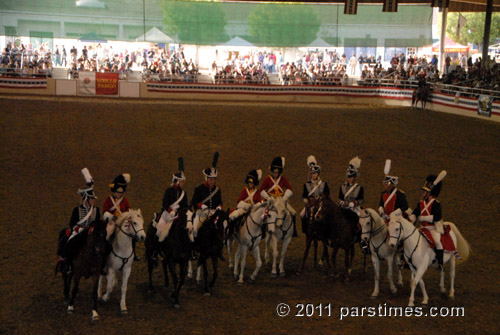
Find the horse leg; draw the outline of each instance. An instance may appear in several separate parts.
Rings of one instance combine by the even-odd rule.
[[[126,304],[126,297],[128,285],[128,280],[130,276],[132,265],[131,261],[130,263],[126,264],[130,266],[125,266],[122,270],[122,276],[121,293],[120,308],[121,314],[127,314],[128,310]]]
[[[254,271],[249,280],[250,282],[254,282],[262,265],[262,261],[261,261],[259,245],[261,243],[257,243],[254,247],[252,251],[254,256],[254,258],[256,261],[256,267]]]
[[[69,293],[72,279],[73,275],[72,273],[69,274],[62,272],[63,281],[64,285],[63,296],[64,294],[64,304],[68,304],[70,300]]]
[[[399,265],[399,258],[398,251],[396,251],[393,257],[393,266],[397,269],[398,273],[398,280],[397,284],[400,286],[403,286],[403,279],[402,275],[401,268]]]
[[[289,244],[290,244],[292,236],[293,235],[288,234],[282,244],[282,248],[281,253],[279,266],[280,272],[280,276],[286,276],[286,273],[284,265],[285,261],[286,252]]]
[[[272,241],[271,240],[273,235],[269,233],[266,235],[265,244],[265,263],[267,266],[270,262],[270,251],[269,251],[271,244]]]
[[[183,261],[179,263],[180,269],[180,274],[179,283],[177,287],[176,295],[177,299],[177,305],[174,305],[175,308],[180,307],[180,304],[178,299],[180,292],[182,286],[184,285],[185,279],[187,272],[187,262],[185,261]]]
[[[92,311],[92,316],[91,320],[94,321],[99,320],[99,315],[97,310],[98,300],[98,287],[100,274],[97,271],[96,273],[92,275],[93,288],[92,293],[92,300],[93,304]],[[100,266],[97,268],[100,269]]]
[[[328,242],[325,238],[323,241],[322,239],[323,247],[323,251],[322,258],[320,259],[324,259],[326,263],[326,272],[328,276],[330,273],[330,264],[328,252]]]
[[[240,285],[244,283],[244,270],[246,263],[247,246],[245,245],[240,245],[240,247],[238,249],[239,252],[241,252],[241,262],[240,266],[241,266],[238,283]]]
[[[276,266],[278,254],[278,243],[277,239],[275,235],[273,235],[271,239],[272,247],[272,252],[273,258],[271,275],[275,277],[276,275],[277,277],[277,271]]]
[[[213,275],[212,280],[210,284],[210,289],[212,289],[214,285],[216,280],[218,277],[218,258],[217,256],[213,256],[212,259],[213,271]]]
[[[388,270],[387,275],[390,287],[391,292],[392,294],[396,294],[397,290],[397,288],[394,283],[393,276],[394,256],[393,257],[389,256],[387,259]]]
[[[165,258],[162,262],[162,266],[164,275],[164,284],[165,288],[168,288],[169,286],[169,282],[168,267],[167,269],[168,264],[166,259]]]
[[[333,276],[335,280],[339,279],[340,275],[339,276],[338,271],[336,265],[336,257],[339,249],[338,245],[334,245],[333,247],[332,254],[332,264]]]
[[[311,244],[312,241],[309,235],[306,235],[306,247],[304,253],[302,262],[297,272],[299,275],[303,272],[306,260],[308,256],[309,251]],[[317,243],[315,243],[314,263],[316,266],[316,259]]]
[[[454,290],[455,272],[455,268],[456,264],[455,257],[452,255],[450,259],[450,291],[448,297],[452,299],[454,299]]]
[[[239,278],[238,269],[240,261],[240,258],[242,250],[242,244],[239,244],[236,252],[234,258],[235,256],[234,261],[233,275],[234,279],[238,279]]]
[[[201,284],[202,280],[202,264],[201,266],[199,262],[197,269],[196,280],[197,284]]]
[[[232,257],[232,253],[231,250],[233,241],[230,239],[228,239],[226,243],[226,247],[228,252],[229,258],[229,268],[233,268],[234,265]]]
[[[188,261],[187,276],[190,279],[194,278],[193,277],[193,270],[192,261],[190,260]]]
[[[210,296],[211,294],[209,290],[208,283],[208,271],[206,262],[207,262],[206,258],[205,257],[200,255],[200,262],[203,269],[204,285],[204,295],[206,296]],[[198,271],[200,271],[199,269]]]
[[[318,263],[317,260],[317,254],[318,242],[315,238],[313,241],[314,246],[314,250],[313,267],[316,268],[317,268]]]
[[[354,244],[350,244],[345,250],[345,256],[346,254],[345,261],[346,273],[345,282],[348,283],[350,282],[351,278],[352,269],[352,265],[354,257],[354,253],[355,249],[354,248]]]
[[[149,280],[147,293],[152,293],[154,289],[153,284],[152,275],[154,266],[153,265],[153,261],[148,257],[147,261],[148,265],[148,270]]]
[[[373,251],[372,252],[372,261],[374,269],[374,289],[371,295],[371,298],[377,298],[379,294],[379,290],[380,270],[380,261]]]
[[[425,285],[422,279],[423,275],[426,271],[429,263],[429,253],[426,253],[423,258],[420,267],[418,267],[411,282],[411,293],[409,301],[409,305],[410,307],[414,306],[414,294],[417,283],[418,283],[422,291],[423,297],[422,305],[423,303],[424,305],[428,303],[428,296],[425,287]]]
[[[168,268],[169,268],[173,283],[173,288],[172,292],[170,296],[173,300],[174,306],[178,305],[178,298],[176,294],[177,293],[178,281],[177,275],[176,273],[175,264],[173,260],[170,260],[168,263]]]
[[[105,294],[102,297],[102,301],[106,302],[107,301],[108,301],[111,294],[113,290],[115,283],[115,273],[114,269],[110,268],[109,267],[106,277],[107,285]],[[103,277],[105,276],[100,276]]]
[[[73,287],[70,301],[69,302],[67,309],[67,314],[73,314],[74,308],[74,303],[76,296],[78,292],[78,288],[81,277],[81,274],[79,273],[77,274],[75,274],[74,279]]]

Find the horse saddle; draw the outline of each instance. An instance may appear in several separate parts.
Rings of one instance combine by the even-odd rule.
[[[450,234],[451,227],[448,225],[444,225],[444,234],[441,234],[441,243],[445,252],[456,254],[456,248]],[[435,243],[433,238],[431,232],[424,227],[423,227],[419,229],[419,230],[423,237],[428,241],[431,248],[435,248]]]

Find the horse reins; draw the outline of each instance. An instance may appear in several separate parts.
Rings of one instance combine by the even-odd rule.
[[[379,252],[380,249],[386,241],[389,236],[389,234],[387,234],[385,239],[383,240],[379,246],[375,246],[371,237],[375,236],[379,233],[383,231],[386,227],[387,226],[383,225],[379,228],[377,228],[374,232],[373,227],[374,220],[373,217],[369,214],[366,216],[360,217],[360,219],[364,219],[365,218],[370,217],[370,231],[366,233],[362,232],[362,236],[364,234],[369,234],[370,236],[370,245],[374,247],[373,248],[377,256],[380,261],[384,260],[384,259],[380,257]]]
[[[397,241],[403,244],[405,240],[406,240],[414,234],[418,229],[415,227],[411,234],[407,236],[402,240],[400,242],[401,233],[403,230],[404,229],[401,222],[398,221],[398,222],[400,226],[399,236],[397,238]],[[416,267],[413,263],[412,261],[412,257],[416,250],[420,242],[421,234],[419,234],[417,243],[416,244],[409,257],[407,257],[410,265],[415,269],[416,269]],[[406,258],[406,254],[404,251],[404,246],[403,249],[403,253],[405,256]],[[395,236],[389,236],[392,238],[396,238]]]
[[[137,237],[139,231],[144,231],[144,229],[136,230],[132,221],[131,218],[128,218],[127,221],[129,223],[132,228],[134,232],[134,234],[132,235],[122,229],[122,225],[118,225],[119,230],[125,235],[130,238],[133,239]],[[129,260],[134,254],[134,251],[132,247],[132,252],[130,256],[126,257],[122,257],[116,254],[112,246],[111,251],[113,255],[121,260],[122,260],[122,265],[119,270],[122,270]]]

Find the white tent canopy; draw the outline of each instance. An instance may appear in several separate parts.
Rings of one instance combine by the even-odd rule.
[[[246,47],[256,47],[253,44],[238,36],[236,36],[222,45],[227,46]]]
[[[328,48],[333,47],[333,46],[329,44],[323,39],[319,37],[312,42],[307,46],[310,47],[315,47]]]
[[[142,35],[135,40],[138,42],[142,42],[165,43],[173,43],[174,41],[173,39],[164,33],[159,29],[157,27],[153,27],[144,35]]]

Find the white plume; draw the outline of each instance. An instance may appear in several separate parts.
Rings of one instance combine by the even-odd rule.
[[[92,183],[93,181],[93,179],[88,169],[89,168],[83,168],[81,171],[85,179],[86,183]]]
[[[282,168],[285,168],[285,157],[281,157],[282,161]]]
[[[260,170],[257,170],[258,181],[259,180],[260,182],[262,175],[262,170],[258,169]]]
[[[391,160],[389,159],[387,159],[385,163],[384,172],[385,175],[389,175],[391,168]]]
[[[307,165],[309,166],[313,165],[317,165],[317,162],[314,156],[313,155],[309,155],[311,156],[308,156],[307,161]]]
[[[360,169],[359,168],[361,164],[361,159],[357,156],[353,158],[352,158],[349,163],[351,165],[356,169]]]
[[[444,179],[447,174],[446,170],[442,170],[439,174],[435,181],[434,180],[433,185],[437,185],[438,183]]]
[[[130,183],[131,178],[130,174],[126,173],[124,173],[122,174],[127,184]]]

